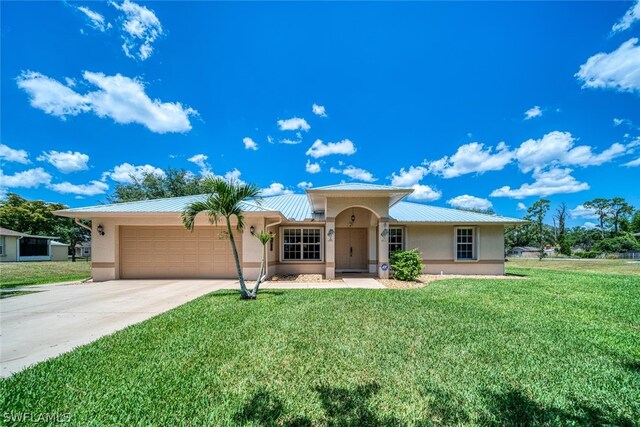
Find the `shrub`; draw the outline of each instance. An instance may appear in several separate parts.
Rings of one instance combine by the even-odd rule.
[[[601,255],[601,252],[597,251],[585,251],[581,252],[575,252],[574,255],[579,257],[580,258],[584,258],[593,259],[597,257],[599,255]]]
[[[422,261],[420,255],[417,250],[413,250],[401,251],[397,251],[391,254],[391,267],[393,271],[394,278],[404,281],[411,281],[416,279],[420,275],[422,268]]]

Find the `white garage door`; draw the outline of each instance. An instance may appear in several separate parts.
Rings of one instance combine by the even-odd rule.
[[[135,279],[148,278],[152,279],[171,278],[233,278],[237,277],[236,267],[226,229],[222,227],[205,226],[195,227],[192,233],[182,227],[136,226],[121,226],[120,231],[120,277],[124,279]],[[237,233],[234,235],[240,258],[242,253],[242,242]]]

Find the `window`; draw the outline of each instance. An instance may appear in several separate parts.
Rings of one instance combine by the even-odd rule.
[[[456,260],[472,260],[476,259],[474,249],[474,228],[456,228]]]
[[[48,250],[49,246],[47,239],[39,238],[29,238],[23,237],[20,241],[20,257],[35,256],[48,256],[49,254]]]
[[[389,246],[389,254],[398,251],[405,249],[404,248],[403,228],[389,228],[388,240]]]
[[[0,236],[0,255],[5,255],[5,238],[4,236]]]
[[[282,260],[306,260],[319,261],[322,259],[321,254],[321,238],[322,236],[320,228],[285,228],[282,233],[283,239],[283,251]]]

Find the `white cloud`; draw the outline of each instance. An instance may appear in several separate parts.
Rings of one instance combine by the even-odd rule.
[[[269,135],[268,137],[267,135],[267,139],[268,143],[273,144],[274,142],[274,138]]]
[[[15,162],[23,164],[27,164],[30,163],[27,151],[22,149],[13,149],[4,144],[0,144],[0,159],[6,161],[11,162]]]
[[[17,79],[17,83],[18,87],[26,91],[30,96],[30,104],[35,108],[40,109],[49,114],[63,118],[68,115],[76,115],[82,112],[86,112],[92,110],[85,97],[77,93],[68,87],[55,80],[37,72],[27,71],[23,71]]]
[[[345,139],[339,142],[330,142],[326,145],[318,138],[308,150],[307,149],[306,155],[316,158],[324,157],[330,155],[342,154],[343,155],[351,155],[356,152],[356,148],[351,140]]]
[[[280,141],[278,142],[282,144],[292,145],[296,145],[301,143],[302,141],[303,140],[299,138],[294,140],[292,139],[286,138],[278,140]]]
[[[584,205],[579,205],[575,208],[570,210],[568,215],[572,218],[598,219],[598,216],[594,209],[584,207]]]
[[[569,169],[554,168],[548,171],[535,170],[532,175],[535,180],[532,184],[523,184],[519,189],[513,189],[509,186],[504,186],[493,191],[489,197],[509,197],[519,199],[532,196],[536,196],[543,197],[555,194],[560,194],[573,193],[590,189],[587,183],[578,181],[569,174],[573,171]]]
[[[593,229],[598,228],[598,225],[595,223],[588,221],[581,226],[587,229]]]
[[[46,161],[52,165],[61,172],[66,173],[74,172],[88,169],[89,156],[85,154],[78,152],[66,151],[68,152],[60,152],[53,150],[48,152],[43,152],[43,154],[36,159],[39,161]]]
[[[297,187],[303,189],[307,189],[313,187],[313,183],[304,181],[297,184]]]
[[[342,169],[339,169],[332,166],[329,171],[330,171],[330,173],[334,174],[338,174],[342,173]]]
[[[119,183],[132,183],[136,179],[138,180],[142,179],[145,174],[150,174],[158,176],[164,176],[165,174],[163,170],[150,165],[142,165],[136,166],[128,163],[124,163],[114,167],[113,170],[102,173],[102,181],[104,181],[108,178]]]
[[[49,173],[45,172],[43,168],[40,167],[31,169],[16,173],[13,175],[5,175],[0,168],[0,186],[11,188],[15,187],[28,188],[36,188],[41,185],[48,185],[52,177]]]
[[[292,191],[285,188],[283,184],[279,183],[275,182],[277,183],[272,183],[269,187],[265,188],[263,188],[261,192],[261,196],[265,197],[274,196],[293,193]]]
[[[230,181],[234,181],[238,183],[239,184],[245,184],[245,182],[244,181],[240,179],[241,173],[237,168],[235,168],[231,171],[229,171],[225,173],[224,178],[225,180]]]
[[[579,80],[583,82],[583,88],[608,88],[623,92],[640,92],[640,46],[636,46],[638,38],[632,38],[625,42],[616,50],[610,53],[599,53],[589,58],[586,63],[581,66],[579,70],[575,75]]]
[[[321,167],[319,163],[311,163],[310,159],[309,161],[308,159],[305,168],[306,172],[313,174],[317,173],[321,171]]]
[[[128,0],[124,0],[120,5],[111,0],[110,4],[123,13],[124,17],[122,27],[124,43],[122,47],[126,55],[133,59],[147,60],[153,51],[152,43],[163,34],[163,29],[161,24],[154,12],[146,8]]]
[[[207,162],[208,156],[204,154],[197,154],[187,159],[187,161],[191,162],[197,165],[200,169],[201,176],[207,175],[211,174],[211,165]]]
[[[90,22],[90,26],[104,33],[107,29],[112,27],[111,24],[105,21],[104,16],[84,6],[80,6],[76,8],[87,16]]]
[[[343,174],[355,180],[367,182],[374,182],[378,180],[370,172],[360,168],[355,167],[351,165],[346,168],[342,170],[342,174]]]
[[[447,178],[453,178],[462,175],[472,173],[482,173],[489,171],[502,170],[506,165],[512,161],[514,154],[504,142],[500,142],[496,147],[496,153],[493,152],[493,147],[484,148],[484,143],[473,142],[459,147],[456,153],[450,157],[446,156],[438,160],[424,163],[428,168],[428,172]]]
[[[244,139],[243,137],[243,142],[245,149],[251,150],[255,150],[254,151],[258,149],[258,145],[257,144],[253,139],[249,137],[245,137]]]
[[[610,147],[599,154],[593,154],[591,146],[580,146],[574,147],[575,138],[568,132],[553,131],[536,140],[530,139],[522,143],[516,151],[515,155],[518,161],[520,169],[524,172],[550,167],[557,165],[577,165],[583,167],[593,165],[599,165],[607,162],[625,153],[627,149],[624,145],[617,143],[612,144]]]
[[[314,103],[312,106],[312,112],[316,115],[323,117],[327,117],[326,111],[324,106],[319,105]]]
[[[528,120],[535,117],[539,117],[543,115],[541,108],[538,106],[534,106],[525,112],[525,120]]]
[[[640,166],[640,157],[639,157],[636,159],[623,164],[622,166],[629,167],[636,167]]]
[[[631,122],[628,119],[614,118],[613,119],[614,126],[619,126],[623,124],[629,124],[630,126]]]
[[[106,183],[99,181],[93,180],[88,184],[72,184],[68,182],[64,182],[56,184],[49,185],[49,188],[56,192],[64,194],[72,194],[84,196],[94,196],[99,194],[103,194],[110,188]]]
[[[184,107],[179,103],[162,102],[157,99],[153,100],[146,94],[144,85],[141,81],[120,75],[108,76],[102,73],[96,73],[87,71],[83,72],[84,79],[100,89],[81,95],[63,84],[40,73],[25,70],[17,79],[17,84],[30,95],[30,102],[33,107],[40,109],[47,113],[64,119],[68,115],[74,116],[83,112],[93,112],[100,117],[109,117],[120,124],[136,123],[144,125],[150,130],[157,133],[178,132],[187,132],[192,129],[188,116],[197,115],[197,111],[191,108]]]
[[[520,201],[517,205],[517,210],[527,210],[527,208],[525,204],[521,202]]]
[[[469,195],[462,195],[451,199],[446,202],[454,208],[465,209],[475,209],[486,210],[492,208],[492,204],[489,200]]]
[[[626,30],[630,28],[635,22],[640,21],[640,0],[636,0],[636,2],[623,16],[617,23],[613,25],[612,30],[613,33]]]
[[[294,117],[294,118],[283,120],[278,120],[277,123],[281,131],[282,130],[302,130],[307,131],[312,127],[307,123],[305,119],[301,118]]]
[[[427,169],[421,166],[413,167],[415,166],[411,166],[407,171],[402,167],[398,174],[393,173],[391,179],[391,185],[401,187],[411,187],[416,184],[428,173]]]
[[[434,189],[427,185],[416,184],[411,187],[414,189],[414,192],[409,195],[408,199],[412,200],[423,201],[434,201],[440,199],[443,194],[439,191]]]

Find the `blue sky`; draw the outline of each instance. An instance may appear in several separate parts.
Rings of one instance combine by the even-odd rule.
[[[151,2],[1,2],[1,191],[76,206],[101,204],[116,185],[145,170],[157,173],[166,167],[185,168],[196,174],[231,176],[260,185],[267,195],[303,191],[304,187],[356,181],[415,187],[413,201],[449,207],[492,207],[499,214],[518,217],[539,197],[549,197],[554,205],[564,201],[573,212],[571,225],[593,222],[592,214],[580,206],[591,198],[622,196],[640,209],[640,3],[636,2],[311,3]]]

